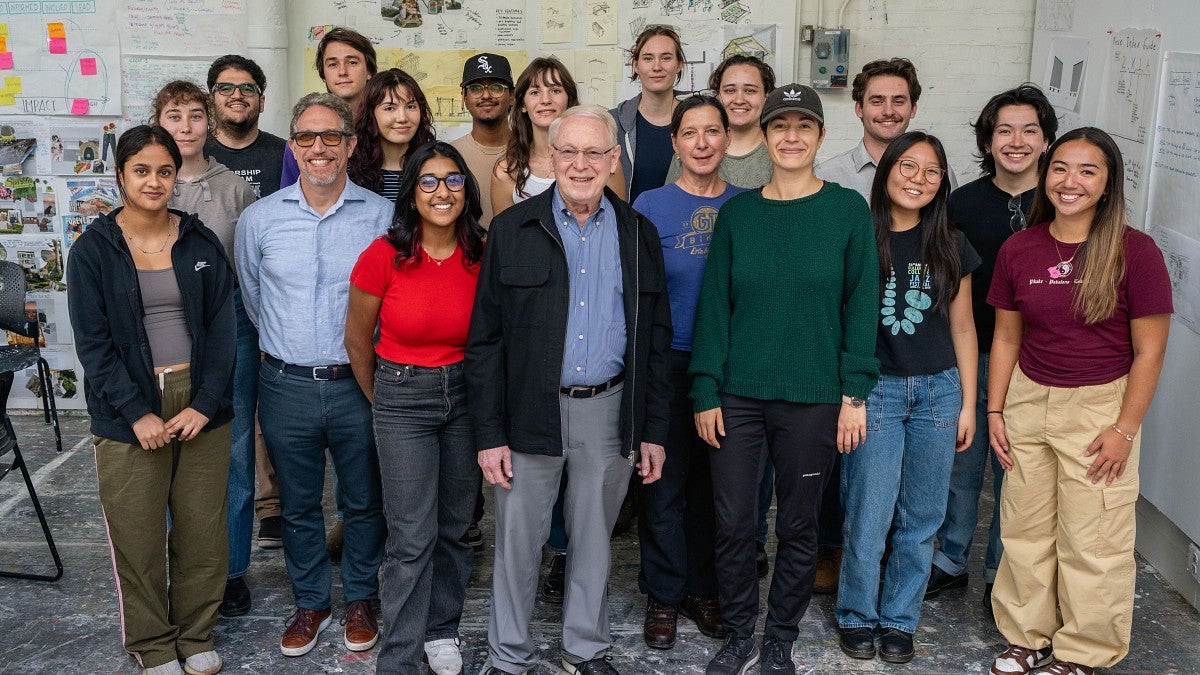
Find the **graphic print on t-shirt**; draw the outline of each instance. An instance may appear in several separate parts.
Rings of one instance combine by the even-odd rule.
[[[690,220],[691,231],[682,233],[676,236],[675,249],[687,249],[690,255],[707,256],[710,242],[718,214],[718,209],[711,206],[706,205],[698,208],[692,213]]]
[[[932,282],[928,265],[917,262],[910,262],[907,266],[908,285],[909,289],[904,296],[905,307],[901,317],[897,317],[897,282],[895,270],[893,266],[881,300],[881,324],[890,330],[893,335],[897,335],[902,331],[910,336],[916,332],[916,326],[924,321],[924,312],[932,306],[932,297],[924,291],[931,289]]]

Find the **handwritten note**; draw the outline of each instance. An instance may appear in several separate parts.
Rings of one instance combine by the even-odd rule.
[[[47,23],[47,33],[49,38],[66,38],[66,33],[64,24],[60,22]]]
[[[61,37],[53,37],[48,39],[48,46],[50,54],[67,54],[67,42],[65,38]]]
[[[3,92],[13,94],[20,93],[22,89],[21,77],[17,76],[8,76],[4,78],[4,87]]]
[[[80,71],[83,76],[93,76],[97,74],[97,62],[95,57],[86,57],[79,60]]]
[[[0,52],[0,70],[10,70],[14,69],[14,61],[12,52]]]
[[[88,99],[81,99],[77,98],[72,101],[70,109],[70,113],[73,115],[87,115],[89,112],[90,104]]]

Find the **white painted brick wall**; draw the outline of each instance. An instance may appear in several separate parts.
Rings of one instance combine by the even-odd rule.
[[[1027,81],[1033,35],[1035,0],[851,0],[844,14],[843,27],[851,30],[851,72],[856,74],[867,61],[899,55],[911,59],[917,67],[923,91],[911,129],[923,129],[938,136],[946,146],[950,162],[962,183],[979,176],[973,134],[969,125],[992,95]],[[862,127],[853,110],[853,103],[849,90],[822,92],[828,133],[818,159],[825,159],[852,147],[862,138]],[[798,24],[817,24],[817,0],[802,0]],[[810,45],[800,45],[796,72],[805,84],[810,68]],[[825,0],[824,28],[836,28],[841,0]]]

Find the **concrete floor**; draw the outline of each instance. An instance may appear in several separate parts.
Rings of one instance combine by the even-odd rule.
[[[63,416],[64,453],[54,454],[51,434],[39,417],[19,415],[13,421],[65,564],[65,577],[55,584],[0,578],[0,673],[136,673],[136,664],[121,649],[112,569],[97,496],[94,464],[85,416]],[[802,624],[794,655],[800,673],[984,673],[1004,643],[981,606],[982,582],[973,576],[968,589],[949,591],[926,605],[917,637],[918,657],[907,666],[848,659],[838,649],[832,596],[817,596]],[[337,623],[323,633],[317,647],[305,657],[291,659],[280,655],[277,643],[292,607],[289,583],[280,551],[254,550],[248,579],[255,596],[250,615],[217,623],[217,647],[225,661],[225,673],[373,673],[374,653],[350,654],[342,645],[342,632]],[[673,651],[649,650],[640,637],[645,598],[637,592],[637,537],[630,533],[615,540],[610,606],[614,643],[612,662],[621,673],[700,673],[719,645],[681,618],[679,639]],[[1112,673],[1200,673],[1200,616],[1147,564],[1139,559],[1132,652]],[[0,485],[0,567],[42,565],[50,560],[19,475],[9,475]],[[461,628],[466,673],[477,673],[486,656],[486,627],[491,565],[490,552],[478,555]],[[538,674],[558,673],[559,608],[538,603],[533,624],[542,659]],[[342,613],[340,589],[335,573],[334,606],[337,619]],[[977,570],[983,553],[977,544],[972,571]],[[490,520],[483,526],[490,545]]]

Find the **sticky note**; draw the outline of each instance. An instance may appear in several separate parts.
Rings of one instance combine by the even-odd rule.
[[[70,113],[74,115],[85,115],[89,113],[90,104],[88,99],[81,99],[77,98],[72,100],[70,109]]]
[[[13,52],[0,52],[0,70],[10,70],[14,69]]]
[[[8,28],[6,23],[0,23],[0,37],[8,37]]]
[[[0,52],[8,51],[7,46],[7,41],[6,37],[0,36]]]
[[[67,43],[65,38],[59,37],[55,37],[48,40],[49,52],[52,54],[67,54]]]
[[[20,76],[7,76],[3,78],[5,88],[9,88],[14,87],[20,90],[22,83]]]
[[[97,62],[95,57],[88,57],[86,58],[81,58],[79,62],[81,74],[85,76],[92,76],[97,74]]]
[[[64,23],[60,22],[47,23],[47,32],[49,38],[65,38],[66,36]]]
[[[5,93],[0,93],[0,106],[15,106],[15,99],[14,95]]]

